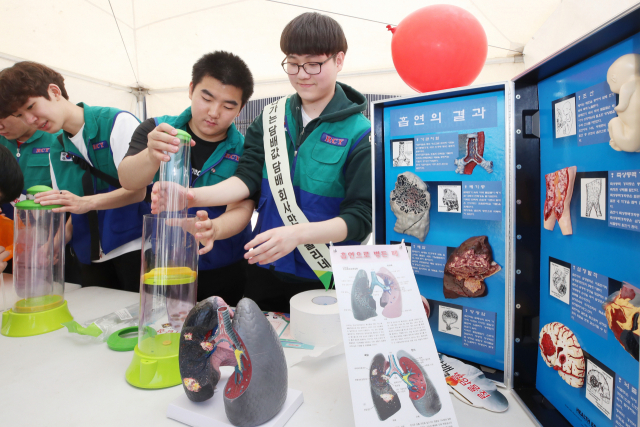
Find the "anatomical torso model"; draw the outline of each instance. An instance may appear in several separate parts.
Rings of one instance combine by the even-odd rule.
[[[610,145],[615,151],[640,152],[640,54],[627,54],[617,59],[609,68],[607,74],[607,81],[612,92],[619,94],[619,102],[615,109],[617,116],[609,121],[608,127],[610,138]]]

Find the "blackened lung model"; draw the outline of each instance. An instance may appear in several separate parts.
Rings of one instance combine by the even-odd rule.
[[[454,163],[457,167],[455,173],[462,174],[471,175],[476,165],[479,165],[489,173],[493,173],[493,162],[486,160],[482,157],[484,153],[484,146],[485,140],[484,131],[466,135],[466,154],[464,158],[454,160]]]
[[[430,417],[438,413],[442,406],[438,393],[423,367],[406,351],[400,350],[396,356],[389,354],[387,361],[380,352],[373,358],[370,367],[370,389],[374,406],[380,420],[384,421],[402,408],[396,392],[390,385],[391,378],[396,374],[408,388],[409,396],[415,408],[422,416]]]
[[[601,217],[602,215],[600,208],[600,198],[602,183],[601,179],[597,179],[585,185],[586,187],[587,197],[586,214],[585,212],[586,217],[590,217],[591,211],[595,209],[596,215],[597,217]]]
[[[395,318],[401,316],[402,312],[402,297],[399,284],[394,275],[382,266],[378,272],[371,271],[371,284],[370,286],[366,270],[359,270],[354,281],[351,292],[351,300],[352,312],[356,320],[362,321],[377,316],[376,309],[376,303],[372,295],[376,286],[380,287],[383,292],[380,298],[380,304],[383,309],[382,313],[385,318]]]
[[[198,402],[204,401],[212,397],[216,386],[220,378],[219,366],[234,366],[234,372],[221,390],[227,417],[234,426],[250,427],[263,424],[275,416],[281,409],[286,399],[288,387],[288,373],[283,350],[277,335],[260,309],[252,300],[245,298],[239,302],[232,322],[232,311],[220,297],[210,297],[196,305],[187,316],[181,334],[179,356],[180,371],[185,392],[190,400]]]

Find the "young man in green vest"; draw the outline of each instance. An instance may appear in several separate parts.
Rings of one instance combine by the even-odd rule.
[[[156,179],[161,162],[170,160],[166,152],[176,152],[179,141],[175,136],[178,129],[189,133],[192,139],[190,166],[192,187],[201,188],[222,182],[233,175],[243,154],[244,138],[232,123],[253,93],[253,79],[250,71],[242,59],[228,52],[218,51],[204,55],[194,64],[189,91],[191,106],[178,116],[163,116],[149,119],[141,124],[133,135],[127,156],[119,166],[120,180],[124,188],[132,189],[143,188]],[[251,230],[249,225],[255,204],[251,199],[237,201],[226,206],[212,207],[204,206],[203,210],[190,209],[189,213],[197,213],[199,220],[196,226],[204,229],[196,231],[196,237],[207,241],[207,246],[200,251],[197,297],[199,301],[214,295],[222,297],[228,304],[235,306],[243,295],[246,281],[246,262],[244,258],[244,245],[249,241]]]
[[[336,81],[338,72],[342,69],[348,43],[339,24],[330,17],[314,13],[306,13],[297,17],[286,26],[281,36],[280,47],[286,56],[281,65],[297,93],[267,107],[246,132],[245,151],[234,177],[212,187],[189,190],[190,206],[212,206],[233,203],[259,193],[258,219],[253,238],[244,248],[249,251],[245,256],[251,265],[245,296],[253,299],[264,310],[289,312],[289,298],[300,292],[329,285],[331,270],[327,243],[358,244],[367,237],[371,229],[371,183],[370,122],[361,114],[366,108],[366,98],[354,89]],[[159,209],[163,195],[159,186],[153,186],[152,209]]]
[[[51,186],[49,155],[50,147],[56,136],[37,130],[35,126],[29,125],[17,118],[10,115],[0,119],[0,145],[8,148],[19,165],[24,177],[24,185],[23,192],[35,185]],[[0,205],[0,208],[8,218],[13,218],[13,206],[8,202]]]
[[[99,286],[134,291],[139,289],[142,224],[142,216],[150,211],[149,204],[144,202],[145,189],[131,191],[119,188],[117,166],[125,155],[131,136],[140,122],[132,114],[109,107],[93,107],[80,103],[76,105],[69,101],[62,76],[50,68],[34,62],[20,62],[0,73],[0,117],[11,114],[42,131],[53,134],[63,131],[51,146],[49,156],[53,191],[38,194],[35,201],[44,205],[55,204],[65,205],[54,212],[71,212],[72,237],[71,244],[81,265],[81,285],[86,286]]]

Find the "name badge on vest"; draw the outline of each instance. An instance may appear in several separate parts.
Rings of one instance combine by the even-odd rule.
[[[73,161],[73,157],[67,152],[61,152],[60,159],[60,161],[70,162]]]
[[[32,150],[32,154],[47,154],[50,152],[50,148],[48,147],[46,148],[33,148]]]
[[[107,145],[106,141],[100,141],[102,142],[94,143],[92,146],[94,151],[106,148],[107,146]]]
[[[234,162],[238,163],[240,159],[240,156],[235,154],[227,154],[229,153],[225,154],[224,158],[230,160],[234,161]]]
[[[321,141],[327,143],[331,145],[343,147],[347,145],[348,139],[346,138],[341,138],[335,137],[326,133],[321,134]]]

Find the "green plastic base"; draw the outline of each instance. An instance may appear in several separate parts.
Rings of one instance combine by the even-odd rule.
[[[132,361],[126,372],[125,376],[128,383],[136,387],[147,389],[158,389],[176,386],[182,382],[179,368],[178,353],[180,334],[176,333],[158,335],[146,339],[143,343],[147,340],[152,340],[152,345],[146,345],[142,347],[154,349],[153,354],[140,352],[138,344],[134,349],[134,356]]]
[[[65,300],[62,305],[52,309],[44,311],[32,313],[17,313],[10,309],[2,313],[2,326],[0,333],[5,336],[14,337],[23,337],[39,335],[57,330],[63,327],[62,323],[72,321],[73,317],[70,313],[67,304]]]

